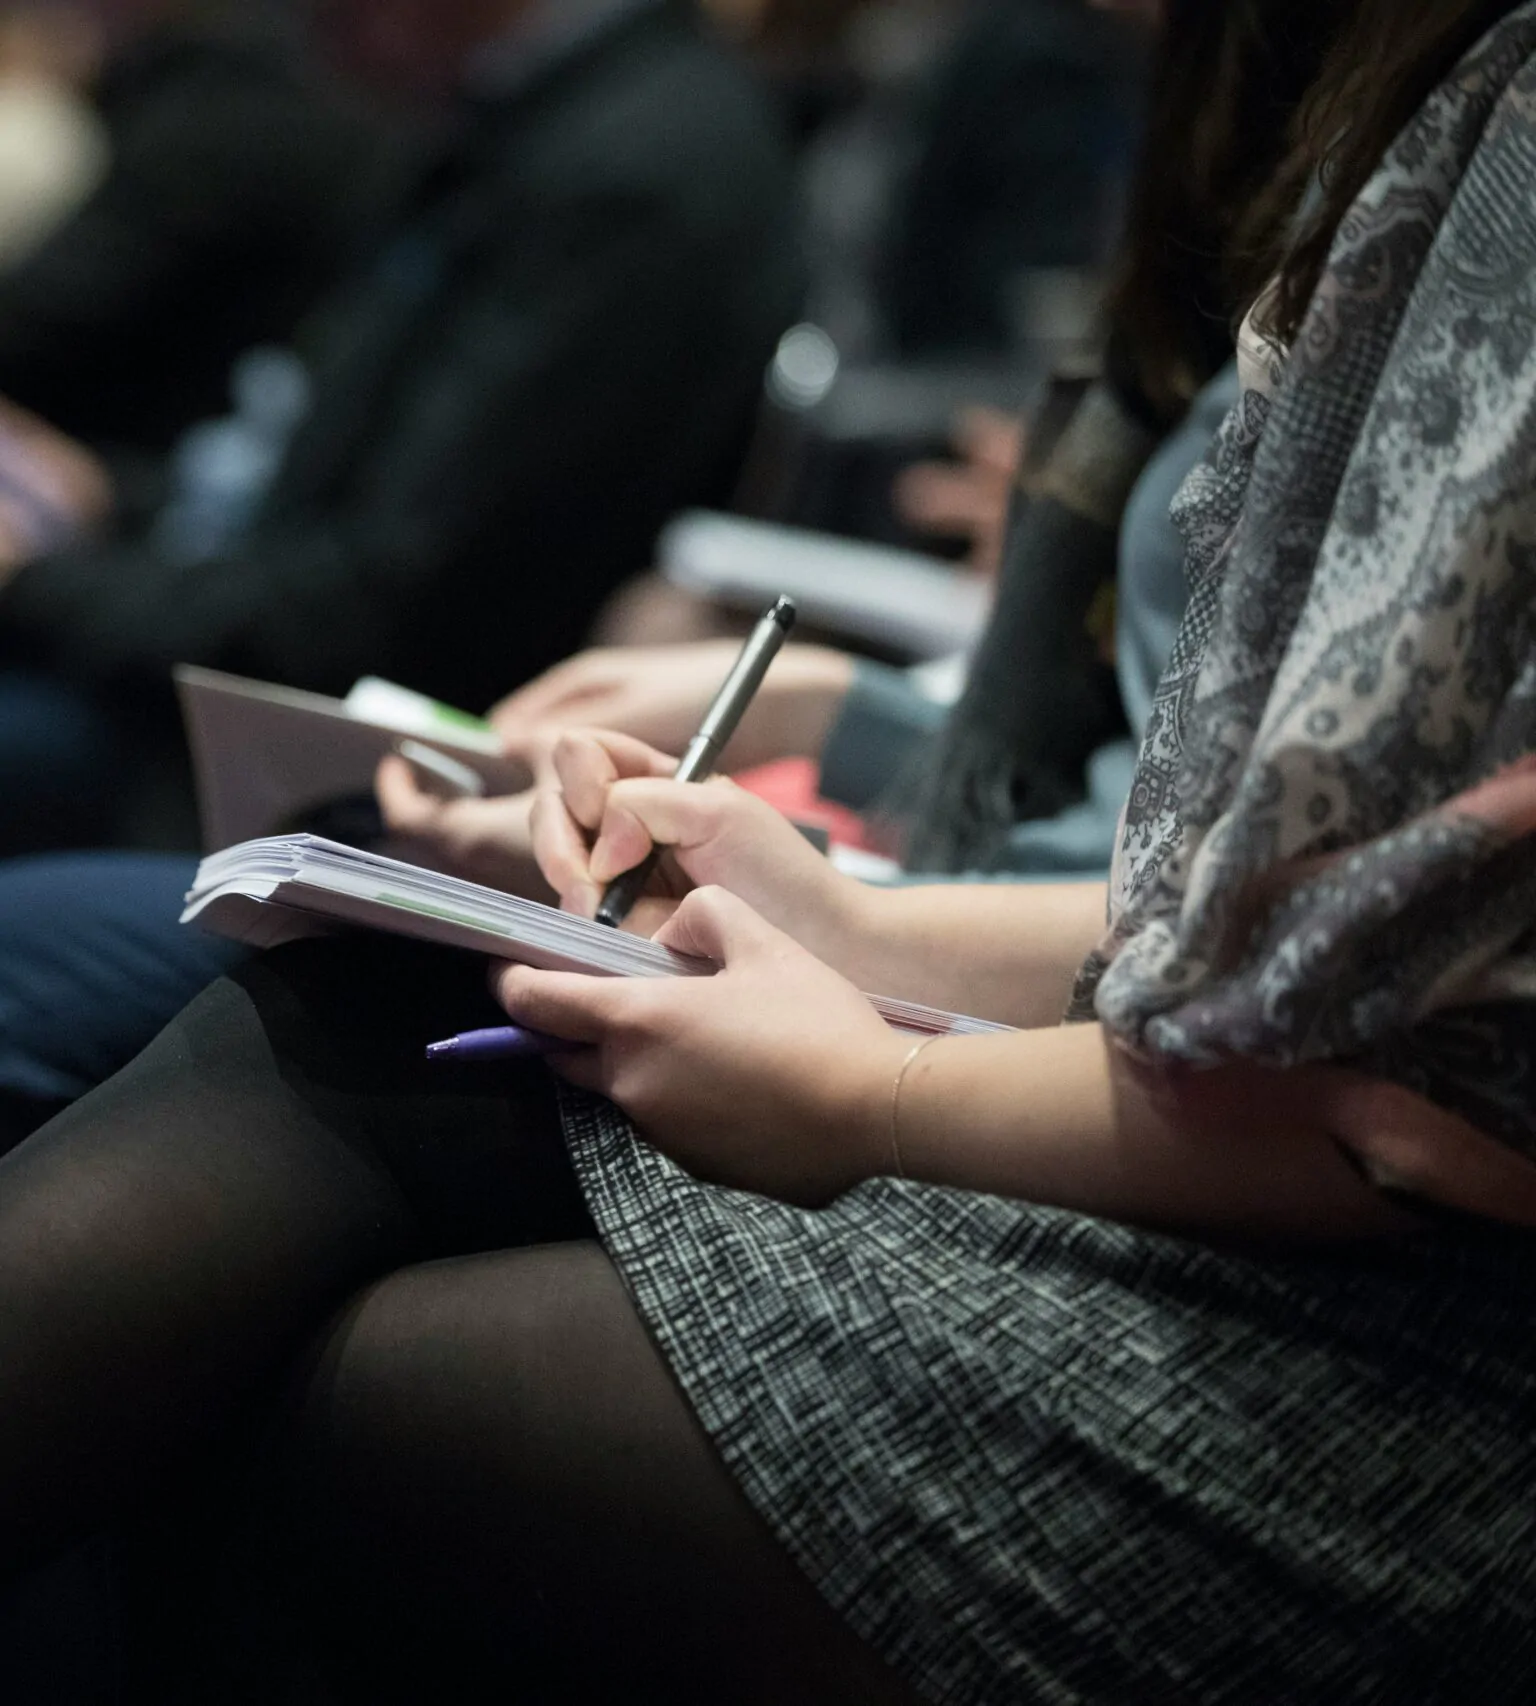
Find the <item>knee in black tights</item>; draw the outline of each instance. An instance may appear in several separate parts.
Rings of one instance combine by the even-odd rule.
[[[409,1260],[588,1230],[543,1076],[427,1069],[421,1041],[488,1008],[481,968],[470,958],[361,942],[306,945],[268,958],[208,990],[123,1072],[0,1161],[0,1579],[155,1488],[157,1473],[238,1411],[357,1287]]]
[[[472,960],[345,942],[271,956],[208,992],[122,1075],[0,1162],[0,1572],[145,1491],[149,1471],[216,1439],[358,1286],[369,1286],[326,1336],[284,1418],[264,1522],[293,1579],[311,1578],[328,1633],[378,1657],[370,1703],[400,1697],[395,1676],[454,1677],[415,1698],[779,1702],[888,1702],[910,1698],[807,1586],[721,1466],[597,1244],[503,1246],[590,1234],[540,1076],[427,1071],[421,1043],[489,1017],[481,972]]]
[[[579,1243],[439,1263],[400,1272],[374,1286],[342,1316],[297,1385],[279,1477],[280,1570],[309,1572],[304,1597],[354,1664],[369,1667],[373,1697],[491,1700],[839,1703],[910,1701],[911,1697],[823,1604],[740,1493],[689,1409],[599,1245]]]

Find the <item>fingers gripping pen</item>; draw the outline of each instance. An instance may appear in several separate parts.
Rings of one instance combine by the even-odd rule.
[[[781,597],[756,625],[674,773],[677,781],[700,782],[708,779],[760,687],[769,668],[795,624],[797,611],[792,600]],[[595,915],[598,922],[615,928],[621,925],[643,893],[664,850],[654,847],[650,855],[639,865],[615,878],[606,891]]]

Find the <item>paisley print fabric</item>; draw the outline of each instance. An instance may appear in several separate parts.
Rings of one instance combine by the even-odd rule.
[[[1112,881],[1110,932],[1079,980],[1074,1017],[1098,1016],[1127,1047],[1166,1064],[1345,1062],[1391,1079],[1467,1116],[1481,1131],[1536,1156],[1536,343],[1536,3],[1514,9],[1419,113],[1344,221],[1322,282],[1284,367],[1250,358],[1248,388],[1207,462],[1185,486],[1175,513],[1188,542],[1191,608],[1150,727]]]

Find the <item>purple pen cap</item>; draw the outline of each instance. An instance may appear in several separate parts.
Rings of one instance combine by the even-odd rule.
[[[536,1058],[573,1045],[538,1032],[515,1025],[468,1032],[426,1046],[426,1059],[434,1061],[470,1062]]]

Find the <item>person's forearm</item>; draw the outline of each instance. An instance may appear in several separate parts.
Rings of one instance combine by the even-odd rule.
[[[895,1111],[901,1166],[911,1178],[1042,1203],[1154,1229],[1216,1238],[1319,1239],[1370,1236],[1402,1230],[1413,1222],[1370,1187],[1346,1161],[1315,1111],[1322,1099],[1309,1096],[1307,1072],[1238,1067],[1175,1079],[1158,1078],[1114,1048],[1099,1026],[1075,1026],[1002,1037],[944,1039],[925,1050],[909,1067]]]
[[[1103,883],[1022,885],[952,885],[886,890],[862,888],[851,898],[850,917],[831,953],[818,943],[807,943],[865,990],[1023,1027],[1052,1025],[1063,1018],[1079,966],[1104,931],[1106,892]]]

